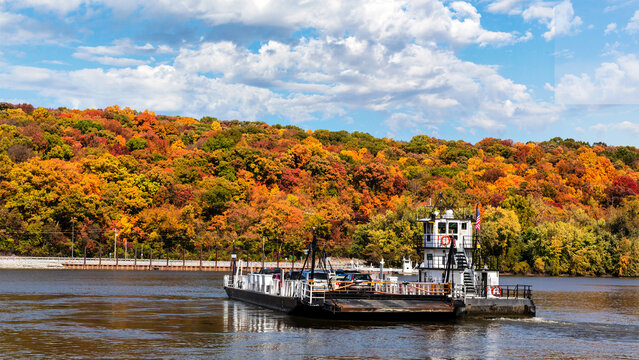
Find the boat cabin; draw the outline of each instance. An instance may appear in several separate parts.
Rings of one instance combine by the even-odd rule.
[[[491,296],[490,292],[486,293],[485,289],[499,285],[499,273],[495,270],[489,270],[479,262],[480,258],[480,248],[479,236],[475,233],[476,227],[475,219],[471,216],[457,216],[453,210],[446,210],[443,215],[436,211],[431,212],[430,217],[417,220],[423,225],[423,235],[421,239],[421,247],[424,252],[423,262],[419,266],[418,272],[419,282],[436,283],[450,282],[457,285],[456,289],[463,292],[465,296],[486,295]]]

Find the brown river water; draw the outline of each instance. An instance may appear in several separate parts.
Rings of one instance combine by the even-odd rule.
[[[0,358],[57,359],[322,359],[410,359],[439,358],[535,359],[548,358],[575,359],[639,359],[639,279],[595,278],[538,278],[502,277],[502,284],[531,284],[539,317],[532,319],[457,320],[446,322],[386,322],[382,323],[316,320],[293,317],[228,299],[221,287],[223,273],[199,272],[150,272],[57,270],[1,270],[0,275]]]

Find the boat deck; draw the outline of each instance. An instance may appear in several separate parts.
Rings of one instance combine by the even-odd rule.
[[[323,306],[330,311],[336,313],[453,313],[456,309],[451,301],[416,299],[326,299]]]

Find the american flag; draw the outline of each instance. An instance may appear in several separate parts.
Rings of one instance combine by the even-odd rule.
[[[477,230],[479,230],[481,226],[481,219],[479,203],[476,208],[476,224],[475,226]]]

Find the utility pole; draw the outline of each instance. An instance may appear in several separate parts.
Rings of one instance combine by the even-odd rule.
[[[74,228],[76,220],[76,219],[77,218],[73,217],[71,222],[72,222],[72,255],[72,260],[74,257]]]
[[[266,237],[264,235],[262,238],[262,269],[264,268],[265,262],[265,252],[264,254],[265,248],[264,250],[265,241]]]
[[[116,267],[118,264],[117,247],[117,229],[114,229],[114,256],[116,263]]]

